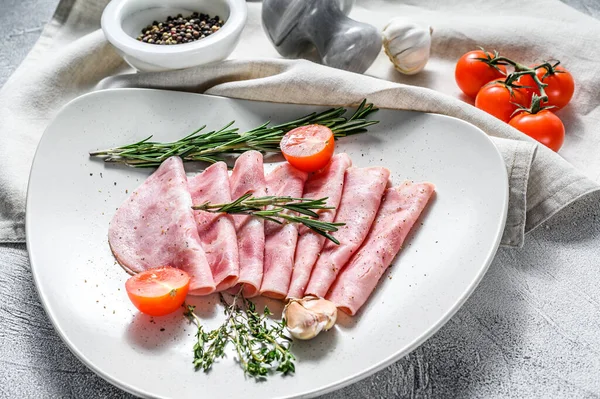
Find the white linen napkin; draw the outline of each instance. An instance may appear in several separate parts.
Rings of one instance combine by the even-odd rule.
[[[593,43],[600,35],[600,23],[555,0],[544,0],[544,17],[536,17],[540,5],[507,0],[500,9],[492,3],[481,1],[466,7],[461,3],[438,0],[418,1],[413,4],[365,0],[358,2],[349,16],[382,28],[392,16],[405,16],[425,21],[434,27],[432,58],[425,71],[413,77],[406,77],[395,72],[383,52],[365,75],[358,75],[302,61],[280,60],[260,27],[260,3],[249,3],[249,19],[240,43],[228,61],[187,70],[149,74],[133,73],[105,40],[98,26],[105,0],[72,0],[61,2],[53,19],[28,57],[0,91],[0,195],[0,242],[20,242],[24,240],[24,215],[27,178],[36,146],[46,126],[60,108],[70,100],[91,90],[118,87],[150,87],[200,92],[231,97],[267,101],[335,105],[356,103],[365,97],[380,107],[431,112],[454,116],[471,122],[493,137],[506,162],[510,186],[510,207],[502,245],[522,246],[524,233],[531,230],[564,207],[582,196],[599,188],[600,158],[595,155],[600,139],[595,131],[600,119],[600,76],[594,67],[594,60],[600,56],[600,48]],[[560,112],[568,131],[564,149],[557,155],[505,124],[462,101],[453,76],[454,64],[461,54],[480,45],[498,51],[525,63],[544,58],[559,58],[571,70],[577,81],[577,90],[571,104]],[[480,17],[486,10],[495,15],[493,19]]]

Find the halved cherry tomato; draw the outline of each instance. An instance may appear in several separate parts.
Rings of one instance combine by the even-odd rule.
[[[542,110],[534,114],[525,111],[516,115],[510,120],[509,124],[524,133],[553,150],[558,151],[561,147],[564,141],[565,133],[565,129],[561,120],[549,110]]]
[[[476,58],[486,58],[492,54],[479,50],[465,53],[457,62],[455,72],[455,79],[460,89],[469,97],[475,98],[480,89],[487,83],[493,80],[504,77],[506,73],[506,68],[502,65],[497,65],[497,69]]]
[[[514,104],[519,104],[524,106],[528,105],[527,93],[525,89],[515,88],[510,89],[504,84],[504,80],[500,79],[489,83],[482,87],[475,99],[475,106],[508,123],[518,106]]]
[[[171,267],[159,267],[139,273],[129,278],[126,282],[126,290],[129,297],[133,304],[141,312],[153,316],[162,316],[173,312],[181,307],[187,295],[189,288],[190,278],[188,274],[182,270]]]
[[[548,97],[548,101],[542,104],[545,106],[553,106],[557,108],[548,109],[555,112],[568,104],[574,93],[575,84],[572,76],[566,69],[560,66],[554,68],[556,72],[544,78],[544,76],[547,72],[547,68],[540,68],[536,70],[536,74],[540,81],[548,85],[544,89],[546,94]],[[540,94],[539,90],[533,78],[528,75],[524,75],[519,80],[519,84],[526,86],[530,86],[529,95],[531,97],[533,93]]]
[[[300,170],[308,172],[313,172],[321,169],[327,165],[333,156],[335,146],[335,142],[333,132],[328,127],[320,125],[314,124],[296,128],[288,132],[282,139],[280,143],[280,147],[283,154],[287,161],[293,166]]]

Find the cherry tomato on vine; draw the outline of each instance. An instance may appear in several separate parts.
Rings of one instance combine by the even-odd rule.
[[[494,56],[490,53],[479,50],[475,50],[465,54],[457,61],[455,72],[455,79],[460,89],[469,97],[475,98],[480,89],[487,83],[493,80],[501,78],[506,75],[506,68],[502,65],[498,65],[499,70],[476,58],[484,58]]]
[[[526,86],[522,89],[526,92],[527,99],[531,99],[534,93],[535,94],[539,95],[540,94],[536,84],[532,77],[529,75],[523,75],[525,76],[521,76],[517,81],[516,84],[523,86]]]
[[[554,151],[558,151],[563,144],[565,135],[565,129],[561,120],[549,110],[545,109],[533,114],[529,112],[525,111],[516,115],[510,120],[509,124],[524,133],[538,141]]]
[[[129,278],[126,282],[126,290],[129,297],[133,304],[141,312],[153,316],[162,316],[173,312],[181,307],[187,295],[189,289],[190,277],[185,271],[171,267],[159,267],[139,273]]]
[[[290,131],[281,139],[280,146],[282,152],[287,161],[293,166],[300,170],[307,172],[313,172],[321,169],[327,165],[333,156],[335,146],[335,142],[333,132],[328,127],[321,125],[314,124],[296,128]]]
[[[544,106],[555,106],[556,108],[549,109],[554,112],[567,105],[573,96],[575,85],[573,77],[566,69],[561,66],[557,66],[554,73],[544,78],[544,76],[547,72],[547,68],[540,68],[536,70],[536,74],[539,80],[548,85],[544,89],[546,94],[548,97],[548,101],[544,103]],[[528,89],[530,98],[533,93],[540,95],[540,92],[533,78],[526,74],[519,79],[519,84],[532,87],[531,89]]]
[[[528,106],[527,92],[524,89],[516,88],[509,89],[504,83],[504,79],[500,79],[489,83],[482,87],[475,99],[475,106],[505,122],[509,122],[514,112],[518,107],[515,103],[524,106]]]

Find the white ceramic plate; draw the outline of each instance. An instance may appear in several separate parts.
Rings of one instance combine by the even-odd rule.
[[[508,189],[504,161],[484,132],[465,122],[445,116],[403,111],[380,110],[372,117],[381,121],[367,133],[339,140],[337,150],[350,153],[355,166],[383,165],[389,168],[396,184],[405,179],[432,181],[438,190],[419,226],[359,316],[352,318],[342,315],[335,329],[308,342],[297,342],[292,349],[297,358],[296,375],[288,377],[273,376],[260,384],[244,376],[231,355],[214,366],[211,373],[195,372],[191,363],[195,329],[180,314],[154,319],[138,314],[127,298],[123,286],[128,276],[116,263],[107,244],[107,228],[115,209],[152,171],[107,165],[87,156],[88,151],[132,142],[153,134],[157,140],[174,140],[205,124],[214,129],[234,119],[240,128],[251,128],[267,120],[285,121],[323,108],[245,101],[169,91],[126,89],[92,93],[74,100],[59,113],[42,138],[31,171],[27,204],[27,243],[34,277],[43,304],[61,338],[85,364],[107,380],[125,390],[145,397],[172,397],[283,398],[316,396],[359,380],[408,354],[441,327],[457,310],[481,280],[497,248],[505,222]],[[223,315],[215,297],[194,300],[209,329],[221,323]],[[276,311],[281,309],[278,303],[268,302]]]

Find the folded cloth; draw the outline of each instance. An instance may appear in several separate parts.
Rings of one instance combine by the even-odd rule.
[[[501,244],[509,246],[522,246],[524,234],[578,198],[599,188],[600,161],[594,152],[600,139],[593,132],[600,118],[599,102],[600,80],[593,66],[600,53],[594,42],[600,35],[600,23],[554,0],[546,0],[543,25],[537,17],[525,17],[538,14],[536,5],[513,0],[508,0],[501,9],[482,1],[468,7],[439,0],[418,1],[418,6],[379,1],[360,0],[350,16],[381,28],[392,15],[399,15],[424,21],[434,27],[432,58],[425,71],[414,77],[399,76],[382,53],[364,76],[321,66],[307,61],[280,60],[260,27],[260,3],[249,3],[249,20],[231,60],[187,70],[158,73],[131,73],[97,29],[105,0],[66,0],[61,2],[54,18],[44,31],[38,44],[0,92],[0,207],[0,242],[18,242],[24,240],[24,207],[27,177],[36,145],[46,125],[66,102],[90,90],[120,87],[147,87],[181,90],[255,100],[330,105],[355,104],[364,97],[380,107],[438,113],[453,116],[471,122],[492,136],[506,163],[510,187],[509,214]],[[526,63],[541,58],[560,58],[576,77],[578,89],[571,105],[560,111],[568,130],[565,148],[560,152],[578,167],[500,121],[462,101],[453,80],[453,65],[461,54],[480,45],[498,49],[508,56]],[[483,19],[479,17],[487,8],[495,17]]]

